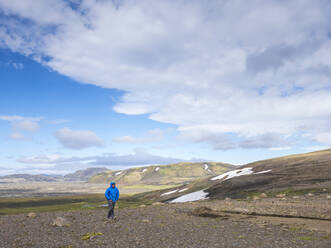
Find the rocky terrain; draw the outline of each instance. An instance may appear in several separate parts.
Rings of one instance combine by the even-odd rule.
[[[327,248],[331,246],[331,201],[325,193],[317,196],[306,196],[296,199],[286,197],[280,198],[269,198],[250,201],[246,200],[240,201],[231,199],[223,200],[209,200],[190,203],[163,204],[158,202],[148,206],[143,205],[137,208],[125,208],[117,209],[117,217],[115,221],[105,219],[107,208],[101,208],[93,210],[20,214],[0,216],[0,228],[5,231],[0,232],[0,247],[72,247],[200,247],[205,247],[270,248],[309,247]],[[281,214],[293,214],[291,218],[281,217]],[[279,214],[279,216],[263,216],[269,213]],[[310,217],[322,217],[318,219]]]

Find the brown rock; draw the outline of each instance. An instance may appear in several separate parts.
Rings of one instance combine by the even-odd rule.
[[[285,194],[277,194],[276,197],[281,198],[285,197],[287,195]]]
[[[54,219],[52,225],[55,226],[61,227],[66,226],[70,226],[70,224],[65,218],[61,217],[56,217],[58,218]]]
[[[192,212],[192,215],[202,217],[209,217],[214,218],[221,217],[221,214],[214,210],[207,207],[197,207],[199,208],[195,208]]]
[[[31,212],[27,214],[27,217],[31,218],[35,218],[36,217],[36,213],[32,212]]]
[[[262,198],[266,198],[267,196],[267,194],[265,193],[261,193],[260,196]]]
[[[155,202],[151,204],[155,206],[156,205],[164,205],[164,203],[160,202]]]
[[[233,211],[238,212],[247,213],[250,211],[248,209],[244,208],[234,208]]]

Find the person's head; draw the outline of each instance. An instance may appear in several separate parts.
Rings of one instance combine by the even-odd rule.
[[[111,182],[110,185],[112,188],[115,188],[116,184],[115,182]]]

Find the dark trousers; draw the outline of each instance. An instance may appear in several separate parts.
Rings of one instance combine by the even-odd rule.
[[[116,202],[110,201],[109,199],[108,203],[108,207],[109,209],[108,214],[108,218],[113,217],[114,217],[114,210]]]

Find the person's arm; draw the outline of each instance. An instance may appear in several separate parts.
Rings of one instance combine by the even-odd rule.
[[[109,190],[108,188],[105,192],[105,196],[108,201],[110,200],[109,197]]]

